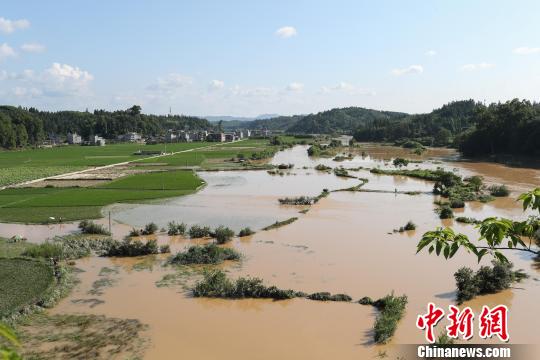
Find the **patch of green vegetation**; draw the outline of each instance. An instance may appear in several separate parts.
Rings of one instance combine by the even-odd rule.
[[[190,238],[198,238],[209,237],[211,234],[211,229],[207,226],[192,225],[189,230],[189,234]]]
[[[306,297],[311,300],[322,301],[329,301],[344,302],[348,302],[352,301],[352,299],[349,295],[345,294],[332,294],[328,292],[319,292],[311,294]]]
[[[332,167],[324,165],[325,164],[319,164],[315,166],[315,170],[320,171],[326,172],[330,172],[332,169]]]
[[[408,300],[406,295],[397,297],[391,294],[374,302],[373,304],[380,312],[376,319],[374,327],[374,339],[376,343],[386,343],[394,334],[399,320],[403,317]]]
[[[2,291],[0,293],[0,318],[5,317],[31,304],[39,304],[44,302],[48,294],[54,286],[56,282],[52,266],[43,261],[24,258],[0,258],[0,275]]]
[[[11,239],[0,238],[0,257],[5,258],[9,258],[21,256],[24,251],[29,247],[33,245],[25,241],[14,241]]]
[[[242,229],[241,229],[239,233],[238,234],[239,237],[244,237],[252,235],[255,233],[250,227],[246,227]]]
[[[168,230],[167,232],[169,236],[185,235],[187,229],[187,225],[184,223],[177,223],[173,221],[168,223]]]
[[[218,226],[211,234],[211,236],[217,240],[215,241],[219,244],[224,244],[228,242],[233,238],[235,234],[233,230],[227,227],[223,226]]]
[[[83,170],[85,167],[71,166],[41,166],[37,167],[29,166],[13,166],[15,167],[0,168],[0,186],[5,186],[38,179],[76,171]]]
[[[444,205],[440,207],[435,211],[438,213],[440,219],[450,219],[454,217],[454,214],[452,209],[448,205]]]
[[[341,177],[352,178],[356,178],[356,176],[352,175],[350,175],[347,169],[340,167],[338,168],[334,168],[333,171],[336,176]]]
[[[162,171],[139,174],[123,177],[100,186],[98,188],[106,189],[129,190],[194,190],[205,183],[195,175],[193,171],[189,170],[178,170],[176,171]]]
[[[488,188],[490,195],[497,197],[506,197],[510,195],[510,192],[508,188],[504,185],[493,185]]]
[[[359,304],[364,305],[373,305],[374,302],[371,297],[365,296],[366,297],[362,297],[358,302]]]
[[[297,217],[293,217],[283,221],[277,221],[273,224],[263,228],[262,230],[266,231],[274,229],[291,224],[292,223],[298,219]]]
[[[21,255],[36,258],[43,258],[48,259],[53,258],[59,260],[70,260],[77,259],[89,256],[93,253],[100,255],[109,250],[115,241],[112,238],[104,236],[92,236],[77,234],[79,235],[68,235],[60,237],[56,237],[41,244],[28,244],[25,250]]]
[[[513,282],[519,282],[528,276],[521,270],[513,271],[513,263],[505,263],[498,261],[492,261],[492,267],[487,266],[483,266],[475,273],[472,269],[465,267],[460,268],[454,275],[456,280],[457,294],[457,302],[459,304],[472,299],[478,295],[496,293],[510,287]]]
[[[145,344],[141,337],[141,332],[148,328],[138,320],[110,318],[100,315],[50,315],[41,313],[33,315],[17,326],[17,330],[21,335],[22,353],[25,358],[49,360],[56,359],[77,359],[81,360],[91,358],[95,359],[102,358],[114,358],[119,357],[132,359],[141,358]]]
[[[402,158],[398,157],[393,160],[393,165],[396,167],[401,168],[403,165],[404,167],[408,166],[409,162],[409,160]]]
[[[268,287],[264,285],[262,280],[258,278],[246,278],[242,277],[232,281],[228,279],[225,273],[219,270],[206,272],[203,279],[196,283],[192,291],[194,297],[208,297],[236,299],[247,298],[268,298],[276,300],[282,300],[297,297],[297,293],[292,290],[283,290],[273,286]]]
[[[291,198],[287,197],[278,199],[279,203],[283,205],[311,205],[319,200],[315,197],[303,196],[298,196],[300,197],[295,197]]]
[[[402,232],[416,230],[416,226],[417,227],[415,223],[411,221],[409,221],[404,225],[406,226],[402,226],[398,229],[393,231],[396,232]]]
[[[83,234],[95,234],[106,235],[110,235],[110,232],[102,225],[96,224],[93,222],[89,220],[83,220],[78,224],[78,228],[80,229]]]
[[[481,221],[471,217],[457,217],[455,220],[458,222],[468,224],[477,224],[481,223]]]
[[[103,256],[118,257],[131,257],[142,256],[147,255],[158,254],[160,250],[158,247],[156,240],[149,240],[145,242],[139,240],[135,240],[130,237],[126,237],[121,241],[113,241],[110,247],[107,251],[102,254]]]
[[[207,244],[209,245],[197,246],[190,246],[186,251],[178,253],[170,258],[169,262],[173,264],[187,265],[198,264],[218,264],[228,260],[235,261],[240,260],[241,254],[231,248],[226,248],[220,247],[215,244]]]

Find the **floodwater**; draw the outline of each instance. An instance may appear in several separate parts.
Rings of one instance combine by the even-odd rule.
[[[122,318],[135,318],[150,326],[144,334],[151,343],[144,356],[149,359],[175,359],[181,357],[192,359],[372,359],[385,350],[393,359],[400,353],[393,345],[424,343],[423,333],[415,328],[416,317],[425,312],[427,303],[433,302],[443,309],[454,302],[455,288],[453,274],[460,266],[479,267],[474,257],[463,252],[448,261],[425,253],[415,254],[416,245],[422,233],[440,226],[451,226],[458,231],[475,238],[475,227],[439,219],[435,213],[434,196],[427,194],[414,195],[394,194],[393,190],[430,192],[433,183],[404,177],[374,175],[365,170],[351,171],[357,177],[370,179],[364,188],[390,191],[386,193],[367,193],[335,192],[315,205],[305,214],[297,213],[304,207],[282,206],[276,201],[281,196],[318,195],[323,188],[334,189],[350,187],[359,181],[314,171],[313,166],[320,163],[348,168],[385,166],[392,157],[410,155],[404,149],[367,145],[362,148],[368,155],[337,163],[331,159],[309,159],[301,146],[278,153],[271,163],[293,163],[296,167],[283,176],[270,175],[263,171],[200,173],[208,185],[197,194],[155,203],[109,209],[116,224],[122,223],[122,229],[153,221],[161,225],[172,220],[211,225],[225,225],[238,229],[247,226],[258,229],[275,221],[298,215],[299,220],[290,225],[270,231],[261,231],[250,237],[234,240],[231,245],[246,256],[241,264],[226,264],[222,266],[233,277],[249,275],[262,278],[266,284],[307,292],[324,291],[350,294],[355,301],[366,295],[376,299],[392,292],[409,296],[407,311],[389,345],[374,346],[372,330],[376,313],[372,307],[351,303],[328,303],[297,299],[284,301],[200,299],[192,298],[181,285],[157,288],[156,284],[165,274],[174,274],[174,269],[162,266],[165,257],[130,259],[89,258],[78,261],[81,281],[73,293],[51,311],[55,313],[90,313]],[[490,182],[507,184],[513,195],[487,203],[469,203],[456,216],[470,216],[481,219],[488,216],[523,217],[521,206],[514,200],[520,192],[540,184],[540,171],[483,163],[460,162],[451,150],[433,150],[424,155],[425,162],[408,165],[429,168],[441,166],[463,175],[480,175]],[[539,345],[536,325],[540,320],[540,314],[535,311],[540,294],[540,266],[528,255],[509,253],[509,259],[531,276],[509,290],[494,295],[482,296],[466,304],[479,314],[482,305],[506,304],[509,309],[510,343]],[[101,295],[88,294],[102,267],[116,268],[119,273],[110,275],[114,285],[103,289]],[[159,243],[170,243],[174,253],[193,243],[205,242],[158,235]],[[403,233],[392,233],[393,229],[403,226],[410,219],[418,225],[417,230]],[[94,306],[76,300],[98,298]],[[443,320],[435,330],[440,334],[445,325]],[[475,335],[474,343],[486,342]]]

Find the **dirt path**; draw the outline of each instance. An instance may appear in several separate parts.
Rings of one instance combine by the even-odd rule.
[[[56,175],[32,180],[27,181],[15,184],[12,184],[0,187],[0,190],[27,185],[43,181],[50,179],[60,179],[66,176],[71,176],[85,173],[93,171],[97,171],[114,167],[128,165],[128,164],[145,160],[157,158],[189,152],[196,150],[206,149],[218,146],[244,141],[245,139],[230,142],[222,143],[218,143],[202,147],[195,148],[157,155],[146,157],[139,159],[122,162],[118,163],[95,167],[90,168],[73,172]]]

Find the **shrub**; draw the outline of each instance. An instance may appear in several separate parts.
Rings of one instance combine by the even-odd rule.
[[[324,301],[343,301],[348,302],[352,300],[352,299],[349,295],[343,294],[337,294],[333,295],[328,292],[319,292],[311,294],[306,297],[311,300]]]
[[[110,235],[110,231],[106,230],[104,226],[100,225],[88,220],[84,220],[79,223],[78,227],[81,231],[82,233],[87,234],[93,234]]]
[[[241,229],[238,235],[240,237],[250,236],[250,235],[254,234],[254,232],[250,227],[246,227],[246,228]]]
[[[235,234],[233,230],[227,227],[221,226],[219,226],[219,227],[215,229],[212,235],[212,237],[216,238],[216,242],[219,244],[223,244],[230,241]]]
[[[283,221],[277,221],[273,224],[263,228],[263,229],[261,230],[266,231],[278,228],[292,223],[298,219],[297,217],[293,217]]]
[[[505,197],[510,195],[510,192],[508,188],[504,185],[493,185],[488,188],[488,189],[491,195],[497,197]]]
[[[307,151],[309,156],[319,156],[321,152],[321,149],[319,145],[313,145],[309,147]]]
[[[366,297],[362,297],[358,302],[359,304],[364,305],[373,305],[373,301],[372,298],[365,296]]]
[[[416,228],[416,223],[415,225],[412,221],[408,221],[404,227],[404,230],[408,231],[411,230],[415,230]]]
[[[321,171],[325,171],[328,172],[332,170],[332,168],[328,166],[321,164],[319,164],[315,166],[315,170]]]
[[[471,185],[475,191],[480,191],[483,185],[483,178],[480,176],[472,176],[465,179],[463,179]]]
[[[402,158],[398,158],[400,157],[393,159],[393,165],[396,167],[400,167],[405,166],[405,167],[409,164],[409,160]]]
[[[290,169],[294,168],[294,164],[286,164],[282,163],[277,166],[279,170],[280,169]]]
[[[196,283],[192,291],[194,297],[207,297],[230,298],[234,299],[243,298],[269,298],[277,300],[290,299],[298,296],[298,294],[292,290],[285,290],[279,289],[274,286],[267,287],[263,284],[261,279],[255,278],[239,278],[234,282],[228,279],[223,271],[217,270],[204,273],[204,278],[200,281]]]
[[[137,237],[141,235],[141,231],[138,229],[132,228],[129,233],[129,236],[132,237]]]
[[[279,203],[285,205],[312,205],[312,204],[317,202],[319,198],[315,198],[307,196],[299,196],[301,197],[288,198],[290,197],[282,198],[278,199]]]
[[[63,251],[61,245],[47,241],[47,242],[27,248],[21,255],[34,258],[46,258],[63,259]]]
[[[449,204],[450,208],[461,208],[465,207],[465,204],[463,200],[461,199],[451,199]]]
[[[438,212],[440,220],[441,219],[449,219],[454,217],[454,215],[452,209],[447,205],[443,205],[445,206],[440,207],[437,212]]]
[[[159,250],[156,240],[150,240],[145,243],[139,240],[134,240],[130,237],[126,237],[123,241],[114,241],[114,242],[108,251],[103,254],[105,256],[130,257],[147,255],[154,254],[158,254]]]
[[[513,263],[504,263],[497,261],[492,262],[493,267],[482,266],[475,274],[471,268],[464,267],[459,269],[454,275],[456,280],[457,294],[457,302],[460,304],[465,301],[473,299],[476,295],[495,293],[510,287],[513,282],[518,281],[528,276],[521,271],[512,271]]]
[[[374,327],[374,338],[376,343],[385,343],[394,335],[399,320],[403,317],[408,300],[406,295],[397,297],[391,294],[383,298],[376,301],[373,305],[379,309],[380,313],[376,319]]]
[[[166,244],[159,247],[159,252],[163,254],[164,253],[170,253],[170,245]]]
[[[239,260],[241,257],[240,253],[230,248],[224,248],[220,247],[215,244],[209,244],[202,246],[191,246],[186,251],[177,253],[169,261],[174,264],[188,265],[191,264],[219,264],[226,260]]]
[[[169,236],[184,235],[186,231],[186,224],[182,223],[177,223],[173,221],[168,223],[168,230],[167,232]]]
[[[151,222],[151,223],[145,225],[144,229],[142,231],[141,229],[141,234],[144,235],[150,235],[155,234],[158,230],[159,229],[157,225],[155,223]]]
[[[455,220],[458,222],[462,223],[471,224],[477,224],[481,223],[481,221],[471,217],[457,217]]]
[[[190,238],[201,238],[210,236],[211,232],[210,228],[206,226],[192,225],[189,230],[189,234]]]

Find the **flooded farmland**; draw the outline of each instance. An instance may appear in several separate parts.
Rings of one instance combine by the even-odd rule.
[[[80,283],[71,294],[50,311],[55,314],[77,313],[106,315],[114,318],[137,319],[149,326],[143,335],[149,342],[143,357],[148,359],[199,358],[237,359],[240,352],[243,358],[264,359],[288,358],[303,359],[356,359],[373,358],[385,352],[395,359],[400,353],[393,345],[422,343],[424,334],[415,327],[416,315],[424,313],[427,302],[434,302],[441,307],[454,303],[455,291],[454,272],[461,266],[477,267],[476,258],[462,251],[449,261],[423,253],[415,255],[416,245],[422,234],[439,226],[452,226],[455,230],[474,238],[477,232],[473,226],[440,219],[435,212],[432,182],[400,176],[375,175],[365,169],[377,167],[391,168],[391,158],[410,154],[401,148],[367,145],[362,147],[365,155],[356,154],[348,161],[308,158],[305,145],[278,152],[272,160],[273,164],[295,164],[294,168],[283,171],[283,175],[272,175],[264,171],[199,172],[208,185],[196,194],[144,204],[114,205],[104,210],[111,213],[114,237],[123,237],[132,227],[140,227],[152,220],[163,228],[170,220],[211,226],[226,225],[237,231],[247,225],[258,232],[254,235],[235,239],[230,245],[245,255],[240,264],[225,263],[220,266],[233,278],[246,275],[262,278],[266,284],[309,293],[321,291],[350,294],[355,301],[366,295],[376,299],[391,293],[407,295],[409,300],[405,316],[400,322],[395,335],[388,345],[374,345],[372,331],[376,313],[373,307],[352,303],[322,302],[299,299],[276,301],[255,299],[237,300],[192,298],[185,285],[198,274],[180,274],[172,266],[164,266],[165,256],[129,259],[91,257],[77,261]],[[515,168],[489,163],[461,161],[452,150],[429,150],[418,162],[409,164],[409,168],[444,168],[464,176],[481,175],[487,183],[504,183],[511,189],[511,196],[486,203],[470,202],[455,215],[482,219],[490,216],[523,217],[521,204],[514,201],[518,194],[540,184],[540,170]],[[528,279],[501,293],[482,296],[464,304],[479,312],[482,305],[505,304],[509,309],[509,329],[512,343],[538,345],[535,325],[540,319],[537,311],[531,311],[540,295],[540,268],[532,257],[509,253],[509,260],[529,275]],[[363,188],[382,192],[333,192],[300,214],[305,207],[279,204],[278,199],[287,196],[317,196],[323,189],[336,190],[358,185],[358,179],[340,177],[313,169],[318,164],[347,167],[354,176],[369,180]],[[75,231],[76,225],[21,225],[1,224],[0,235],[19,233],[34,241]],[[206,242],[158,234],[159,244],[170,244],[174,254],[192,244]],[[115,269],[108,285],[98,292],[92,292],[103,268]],[[295,223],[273,230],[258,231],[263,227],[292,217],[299,217]],[[416,230],[397,233],[392,231],[410,220],[417,224]],[[413,196],[402,192],[419,192]]]

